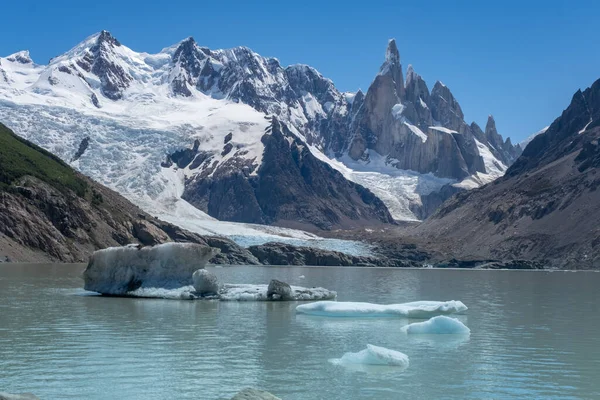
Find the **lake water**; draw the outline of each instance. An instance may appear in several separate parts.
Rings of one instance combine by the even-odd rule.
[[[599,306],[600,272],[554,272],[373,269],[358,268],[228,267],[211,269],[229,283],[267,283],[272,277],[302,286],[323,286],[338,291],[338,300],[396,303],[420,300],[462,300],[469,308],[466,315],[458,317],[473,331],[468,338],[449,335],[405,335],[400,329],[407,320],[383,318],[326,318],[295,314],[296,303],[201,302],[152,299],[111,298],[85,295],[80,276],[83,265],[0,265],[0,391],[31,392],[45,399],[226,399],[247,386],[267,390],[286,400],[303,399],[519,399],[527,398],[584,399],[600,398],[600,314]],[[368,343],[400,351],[410,356],[410,367],[402,372],[389,368],[348,370],[327,360],[364,349]]]

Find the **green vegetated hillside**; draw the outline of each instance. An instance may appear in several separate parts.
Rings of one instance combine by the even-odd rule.
[[[73,191],[79,196],[84,196],[89,187],[85,180],[77,176],[77,173],[56,156],[16,135],[4,125],[0,123],[0,185],[10,186],[24,176],[33,176],[51,185],[61,191],[68,189]]]
[[[94,250],[133,243],[151,245],[171,241],[193,242],[226,249],[214,262],[247,264],[258,262],[249,252],[227,239],[199,236],[152,217],[118,194],[79,173],[54,155],[18,136],[4,125],[0,124],[0,261],[57,261],[70,262],[85,261]]]

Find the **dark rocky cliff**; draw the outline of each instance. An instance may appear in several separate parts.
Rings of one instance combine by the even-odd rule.
[[[449,200],[431,217],[416,230],[417,234],[428,241],[429,245],[450,255],[462,258],[526,259],[540,261],[549,266],[563,268],[600,269],[600,79],[586,90],[575,93],[570,105],[552,124],[546,132],[534,138],[517,161],[509,168],[505,176],[479,189],[459,194]]]
[[[207,169],[186,183],[183,198],[215,218],[239,222],[262,223],[312,230],[316,229],[352,228],[394,223],[384,204],[366,188],[347,180],[337,171],[315,157],[301,140],[290,132],[286,126],[274,118],[271,125],[262,138],[265,147],[261,165],[255,170],[238,165],[234,159],[217,170]]]

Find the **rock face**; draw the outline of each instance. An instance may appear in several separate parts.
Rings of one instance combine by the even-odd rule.
[[[364,103],[353,117],[349,130],[348,154],[353,158],[368,160],[370,149],[388,158],[390,164],[398,168],[427,173],[431,172],[437,176],[461,180],[475,174],[494,174],[495,178],[499,174],[485,162],[490,162],[482,151],[482,146],[489,150],[496,147],[492,154],[502,172],[518,155],[520,148],[512,146],[510,141],[505,142],[495,129],[495,123],[488,122],[488,128],[485,134],[476,128],[465,123],[462,109],[448,87],[438,81],[430,93],[424,80],[409,65],[405,86],[402,82],[402,72],[399,55],[394,40],[389,43],[384,64],[366,94]]]
[[[283,124],[273,117],[272,123],[261,139],[264,147],[261,164],[257,167],[245,165],[242,158],[231,158],[229,162],[221,164],[216,170],[211,168],[212,160],[209,156],[198,165],[201,172],[186,182],[183,198],[210,215],[221,220],[267,224],[308,229],[320,228],[324,230],[393,223],[393,219],[384,204],[367,189],[346,179],[337,171],[315,157],[304,143]]]
[[[219,293],[219,284],[217,276],[213,273],[204,269],[199,269],[194,272],[192,276],[194,289],[201,295],[215,295]]]
[[[338,252],[313,248],[296,246],[280,243],[267,243],[267,244],[249,247],[249,251],[264,265],[302,265],[325,266],[371,266],[380,265],[383,261],[373,257],[361,257],[353,256]]]
[[[103,95],[112,100],[117,100],[123,97],[124,90],[128,88],[133,78],[122,66],[112,61],[116,58],[115,54],[121,45],[119,41],[115,38],[107,31],[102,31],[98,36],[92,46],[83,50],[83,56],[77,60],[77,65],[85,71],[90,72],[100,79],[101,89]],[[68,69],[63,70],[68,72]]]
[[[222,254],[215,257],[214,262],[227,263],[258,264],[257,260],[247,250],[224,238],[200,236],[153,218],[116,193],[77,173],[53,155],[17,136],[0,123],[0,256],[13,261],[51,261],[74,262],[86,261],[94,250],[137,242],[147,246],[172,241],[189,242],[212,246],[222,250]]]
[[[479,189],[458,194],[446,203],[415,231],[449,256],[460,258],[533,261],[546,267],[587,269],[600,267],[600,208],[600,177],[600,81],[596,81],[589,89],[575,93],[569,107],[550,126],[545,132],[536,136],[525,149],[523,153],[502,178]]]

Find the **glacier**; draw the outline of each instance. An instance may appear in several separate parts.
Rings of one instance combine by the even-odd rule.
[[[434,317],[426,321],[413,323],[402,327],[402,331],[408,334],[470,334],[470,329],[460,321],[458,319],[445,316],[442,315]]]
[[[383,366],[398,367],[403,370],[409,367],[409,358],[406,354],[393,350],[382,347],[367,344],[367,348],[358,352],[348,352],[338,359],[329,359],[330,362],[336,365],[360,365]]]
[[[370,303],[358,302],[345,302],[323,301],[300,305],[296,307],[296,313],[329,317],[397,317],[423,319],[439,315],[455,314],[465,312],[468,308],[460,301],[451,300],[443,302],[439,301],[421,301],[398,304],[383,305]]]

